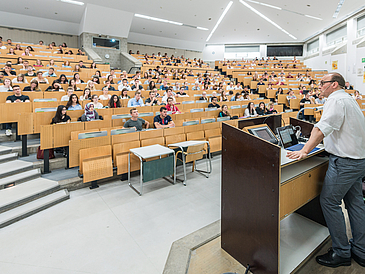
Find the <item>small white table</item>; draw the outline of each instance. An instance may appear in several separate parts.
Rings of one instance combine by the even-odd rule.
[[[174,150],[168,148],[157,144],[155,145],[131,149],[130,150],[128,157],[128,182],[129,186],[141,196],[142,196],[143,188],[143,159],[147,159],[156,157],[160,157],[164,155],[173,154],[173,160],[175,163],[175,154]],[[140,191],[137,190],[132,184],[130,180],[130,154],[132,153],[137,156],[140,160]],[[176,182],[176,166],[174,163],[174,179],[173,184],[177,183]]]
[[[176,147],[180,148],[181,151],[184,152],[184,148],[186,148],[190,146],[200,145],[201,144],[206,143],[208,147],[208,151],[207,155],[209,162],[209,170],[207,166],[207,171],[200,170],[196,169],[197,173],[198,172],[207,178],[208,178],[212,170],[211,160],[210,153],[210,146],[208,141],[183,141],[185,142],[181,142],[170,144],[169,143],[168,147]],[[185,156],[183,152],[182,154],[183,165],[184,175],[184,179],[183,183],[186,187],[186,180],[187,182],[186,175],[186,169]],[[176,169],[176,160],[175,162],[175,171]],[[207,175],[203,174],[205,173],[209,174]]]

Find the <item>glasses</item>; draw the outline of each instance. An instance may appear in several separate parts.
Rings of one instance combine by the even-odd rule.
[[[325,83],[332,83],[336,81],[320,81],[319,86],[324,86]]]

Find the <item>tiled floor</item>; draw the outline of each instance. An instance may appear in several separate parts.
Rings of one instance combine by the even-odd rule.
[[[24,274],[50,274],[98,273],[116,274],[125,273],[132,274],[136,273],[157,274],[162,273],[172,242],[193,232],[219,219],[220,215],[220,172],[221,156],[216,156],[213,160],[213,172],[208,180],[197,173],[192,173],[189,166],[187,187],[179,183],[173,186],[163,179],[146,183],[144,189],[144,195],[140,198],[125,182],[117,181],[101,185],[99,189],[91,190],[87,188],[71,192],[71,199],[44,211],[0,230],[0,274],[7,274],[19,273]],[[205,168],[205,162],[201,162],[198,167]],[[137,183],[139,177],[132,177],[133,181]]]

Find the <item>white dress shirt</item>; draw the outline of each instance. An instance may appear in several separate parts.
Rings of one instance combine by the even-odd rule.
[[[330,153],[340,157],[356,159],[365,159],[365,118],[357,102],[347,93],[343,90],[338,90],[329,95],[327,101],[324,105],[323,113],[320,121],[315,125],[325,136],[324,140],[325,150]]]

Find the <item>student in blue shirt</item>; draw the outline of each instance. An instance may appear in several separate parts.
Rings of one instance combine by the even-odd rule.
[[[67,110],[81,110],[82,108],[80,102],[79,104],[78,96],[76,94],[72,94],[69,99],[69,100],[66,105]]]
[[[141,95],[141,91],[139,90],[138,89],[135,93],[135,97],[129,100],[128,103],[128,107],[143,106],[144,106],[143,99],[142,101]]]

